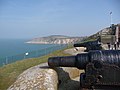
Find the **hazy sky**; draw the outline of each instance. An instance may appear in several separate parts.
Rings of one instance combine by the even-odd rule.
[[[112,10],[112,22],[116,24],[119,23],[120,23],[120,0],[0,0],[0,38],[32,38],[45,36],[52,35],[58,35],[77,36],[83,36],[90,35],[110,25],[110,13]]]

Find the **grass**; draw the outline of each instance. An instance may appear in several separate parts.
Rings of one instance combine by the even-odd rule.
[[[17,78],[21,73],[27,69],[36,65],[39,65],[41,63],[47,62],[48,58],[54,56],[65,56],[70,54],[66,54],[62,51],[64,50],[58,50],[53,52],[52,53],[38,58],[34,58],[22,60],[16,62],[11,64],[6,65],[0,68],[0,90],[6,90],[10,85],[14,83]]]

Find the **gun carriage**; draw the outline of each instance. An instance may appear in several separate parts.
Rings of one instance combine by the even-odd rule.
[[[120,50],[93,50],[91,51],[87,52],[89,53],[78,54],[75,56],[71,56],[55,57],[50,57],[48,60],[48,65],[51,67],[75,67],[79,69],[84,69],[85,71],[85,73],[81,73],[80,78],[80,85],[82,88],[93,89],[107,89],[111,90],[112,89],[116,90],[120,90]]]

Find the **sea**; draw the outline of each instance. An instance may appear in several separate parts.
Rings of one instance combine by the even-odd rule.
[[[51,44],[33,44],[25,43],[29,40],[25,39],[0,39],[0,57],[3,57],[16,55],[24,53],[29,52],[40,50],[46,48],[55,46],[57,45]]]
[[[54,46],[56,45],[50,44],[31,44],[25,43],[29,40],[23,39],[0,39],[0,57],[3,57],[15,55],[24,53],[38,50],[50,47]]]
[[[18,56],[20,57],[17,57],[19,61],[19,59],[21,59],[26,58],[22,55],[26,55],[24,56],[28,57],[28,54],[30,55],[31,54],[31,58],[32,56],[33,55],[34,55],[33,58],[35,55],[34,56],[35,52],[39,51],[41,53],[46,51],[44,49],[52,47],[56,47],[58,45],[50,44],[32,44],[24,43],[28,41],[27,39],[0,39],[0,65],[7,63],[10,63],[11,58],[13,58],[13,56]],[[16,57],[14,59],[16,59],[17,61]],[[5,62],[5,63],[2,62],[6,61]],[[29,53],[29,52],[31,53],[29,54]],[[3,58],[5,59],[2,59]]]

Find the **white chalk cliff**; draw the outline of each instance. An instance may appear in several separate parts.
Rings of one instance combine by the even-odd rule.
[[[54,35],[46,37],[35,38],[27,42],[27,43],[40,44],[74,44],[75,42],[79,42],[79,41],[83,40],[83,37],[71,37],[59,35]]]

